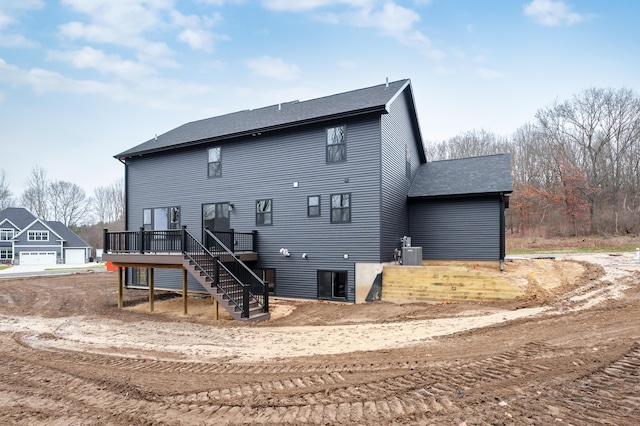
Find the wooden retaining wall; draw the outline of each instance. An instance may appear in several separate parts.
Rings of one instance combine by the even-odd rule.
[[[398,302],[415,301],[436,302],[473,300],[473,301],[513,299],[524,295],[520,288],[499,277],[489,275],[465,266],[445,266],[441,265],[419,266],[394,266],[384,266],[382,278],[382,300]]]

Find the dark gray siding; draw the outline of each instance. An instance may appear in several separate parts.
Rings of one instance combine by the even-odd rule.
[[[414,128],[411,123],[410,100],[406,90],[391,105],[389,114],[381,116],[382,139],[381,152],[382,157],[381,184],[382,191],[380,261],[385,262],[393,260],[393,249],[400,247],[400,240],[404,235],[409,235],[407,197],[410,181],[407,177],[406,170],[406,148],[410,148],[412,173],[410,177],[414,177],[420,163],[416,142],[421,136],[414,133]]]
[[[411,200],[410,205],[410,230],[413,246],[422,246],[423,259],[450,260],[500,260],[500,204],[499,197],[494,197],[432,200]]]
[[[380,159],[379,114],[367,118],[306,127],[296,132],[275,132],[237,140],[222,145],[222,177],[207,179],[207,149],[210,145],[127,159],[128,229],[138,229],[142,224],[142,209],[179,205],[181,209],[181,223],[196,236],[201,235],[201,207],[203,203],[230,202],[235,205],[231,215],[231,227],[240,232],[258,231],[259,267],[276,269],[277,283],[276,296],[317,298],[317,270],[346,270],[348,274],[347,299],[353,301],[355,296],[355,262],[377,262],[379,257],[380,191]],[[325,143],[326,126],[347,124],[347,162],[326,165]],[[352,223],[330,224],[330,194],[351,193]],[[272,199],[273,226],[255,226],[255,202],[259,199]],[[182,282],[178,271],[158,271],[156,275],[156,287],[171,285],[178,290]],[[311,195],[321,195],[321,217],[307,217],[307,198]],[[280,248],[287,248],[292,255],[286,259],[279,252]],[[302,259],[302,253],[307,253],[308,259]]]

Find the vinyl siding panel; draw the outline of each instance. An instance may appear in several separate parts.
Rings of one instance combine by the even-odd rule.
[[[381,212],[380,261],[385,262],[392,261],[394,249],[400,247],[400,239],[404,236],[410,234],[408,226],[409,220],[408,216],[407,195],[411,181],[406,172],[406,149],[410,149],[411,161],[411,178],[415,175],[420,163],[416,142],[420,139],[420,135],[415,134],[411,119],[411,106],[407,90],[391,104],[389,114],[383,115],[381,121],[382,142],[381,149],[382,161],[381,178],[381,197],[382,201]]]
[[[181,224],[197,237],[201,235],[201,207],[203,203],[229,202],[235,205],[230,215],[231,228],[239,232],[257,230],[259,258],[256,267],[276,268],[277,283],[276,296],[317,298],[317,270],[346,270],[348,274],[347,300],[353,301],[355,296],[355,262],[376,262],[379,256],[380,181],[378,175],[380,168],[379,114],[368,117],[306,127],[297,131],[282,131],[234,140],[222,145],[222,178],[207,178],[207,149],[210,145],[127,159],[128,229],[138,229],[142,224],[142,212],[144,208],[164,207],[177,205],[181,207]],[[327,164],[325,131],[328,126],[346,124],[347,162]],[[330,224],[330,194],[351,193],[351,223]],[[260,199],[272,199],[273,226],[256,226],[255,202]],[[157,288],[166,283],[179,290],[181,283],[179,271],[157,271],[155,275]],[[307,217],[307,198],[311,195],[321,195],[321,217]],[[286,259],[279,252],[280,248],[287,248],[292,255]],[[191,278],[190,286],[200,287]],[[308,253],[308,259],[302,259],[302,253]]]
[[[500,260],[500,200],[496,197],[486,198],[470,198],[426,201],[421,199],[410,202],[410,229],[413,246],[422,246],[423,259],[448,260]]]

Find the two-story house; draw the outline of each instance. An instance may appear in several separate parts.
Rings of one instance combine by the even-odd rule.
[[[0,212],[0,262],[25,265],[35,264],[44,265],[54,265],[59,263],[74,264],[83,264],[88,261],[91,253],[91,246],[65,225],[58,221],[46,221],[39,219],[27,210],[23,208],[6,208]]]
[[[203,281],[190,278],[186,285],[178,272],[165,268],[183,268],[181,260],[159,260],[158,254],[186,250],[185,235],[180,234],[182,227],[213,253],[206,228],[260,277],[268,281],[272,294],[285,297],[355,301],[358,276],[366,288],[382,263],[391,262],[403,236],[416,235],[422,244],[432,246],[425,253],[437,252],[450,258],[466,258],[464,247],[441,246],[449,251],[443,254],[418,222],[411,224],[410,213],[415,210],[417,221],[427,220],[422,206],[439,205],[440,219],[448,219],[447,206],[455,210],[470,188],[449,184],[449,193],[429,191],[428,178],[436,163],[427,163],[410,81],[403,80],[302,102],[289,102],[188,123],[114,156],[125,166],[126,222],[128,233],[105,233],[105,259],[127,268],[126,286],[147,288],[152,278],[155,288],[202,290]],[[489,197],[491,206],[484,220],[492,223],[489,240],[474,245],[478,257],[498,261],[504,257],[503,231],[499,229],[504,212],[504,194],[511,191],[509,156],[485,157],[483,167],[473,167],[473,160],[460,164],[481,171],[487,166],[500,168],[498,183],[471,188],[472,200]],[[455,161],[443,162],[445,170],[457,167]],[[160,268],[151,278],[146,266]],[[485,178],[475,175],[468,187]],[[420,182],[412,195],[410,191],[413,181]],[[159,244],[169,239],[180,244]],[[468,227],[457,234],[468,234]],[[483,222],[475,228],[485,229]],[[472,219],[475,214],[465,209]]]

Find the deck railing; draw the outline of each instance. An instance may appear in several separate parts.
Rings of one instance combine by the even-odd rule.
[[[104,253],[160,253],[183,252],[182,229],[166,230],[145,230],[141,227],[139,231],[129,231],[109,232],[105,228],[104,233]],[[209,236],[213,235],[230,253],[257,252],[257,231],[249,232],[237,232],[232,229],[228,231],[209,231],[205,229],[204,238],[205,246],[215,252],[220,250],[215,248],[216,242]]]
[[[205,228],[204,235],[205,245],[187,231],[186,226],[178,230],[161,230],[145,231],[143,227],[138,231],[128,231],[110,232],[104,229],[104,252],[117,254],[121,253],[134,254],[182,253],[192,261],[212,283],[224,293],[234,305],[240,309],[243,317],[249,318],[250,299],[254,299],[264,312],[268,312],[268,285],[262,280],[236,256],[234,252],[224,243],[223,238],[235,246],[237,252],[244,251],[254,252],[256,248],[256,232],[247,233],[227,232],[212,232]]]

